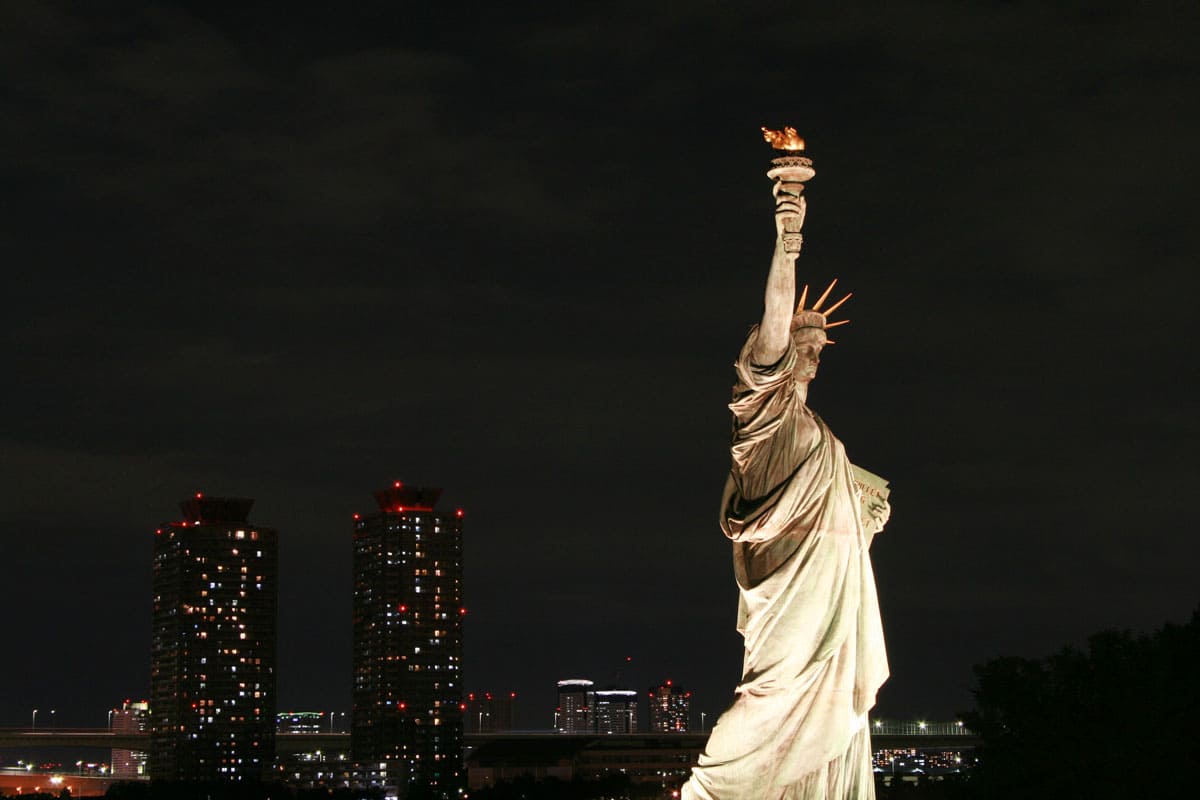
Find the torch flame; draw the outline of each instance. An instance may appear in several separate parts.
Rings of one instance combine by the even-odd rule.
[[[771,144],[774,149],[790,151],[802,151],[805,146],[804,138],[799,137],[795,128],[787,126],[782,130],[773,130],[763,127],[762,129],[765,141]]]

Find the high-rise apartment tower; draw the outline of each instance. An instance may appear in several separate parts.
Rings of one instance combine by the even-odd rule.
[[[353,678],[352,752],[363,782],[395,790],[399,797],[457,798],[463,788],[462,633],[462,547],[463,511],[443,513],[436,508],[442,489],[409,487],[397,482],[390,488],[374,493],[379,512],[354,519]]]
[[[149,768],[152,779],[187,781],[260,781],[271,768],[274,759],[277,592],[277,536],[274,530],[255,525],[247,520],[253,499],[197,496],[179,503],[184,519],[162,524],[154,536],[152,645]]]

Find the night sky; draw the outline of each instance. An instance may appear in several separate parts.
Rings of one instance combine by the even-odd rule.
[[[1200,10],[1195,3],[846,3],[576,2],[528,13],[506,3],[478,13],[447,3],[262,4],[13,2],[0,9],[0,247],[5,385],[0,443],[0,726],[29,725],[31,709],[57,709],[58,725],[103,726],[110,706],[148,695],[152,531],[191,493],[256,497],[252,520],[280,530],[279,709],[350,710],[351,514],[373,510],[371,492],[394,481],[444,487],[445,507],[466,509],[466,688],[519,692],[518,723],[550,728],[556,679],[580,676],[642,689],[666,677],[689,688],[710,723],[731,698],[742,661],[729,547],[716,522],[728,457],[730,368],[749,326],[758,321],[775,228],[761,125],[799,127],[815,163],[799,279],[856,293],[808,397],[858,463],[892,481],[893,520],[873,548],[892,670],[878,714],[948,720],[971,703],[972,665],[1001,654],[1039,656],[1107,627],[1146,630],[1188,617],[1197,604],[1197,314],[1200,190]]]

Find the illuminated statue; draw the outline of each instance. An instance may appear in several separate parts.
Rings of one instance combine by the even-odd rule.
[[[735,365],[732,466],[723,497],[721,526],[733,543],[734,567],[740,595],[737,625],[745,644],[743,675],[730,708],[722,714],[691,777],[682,789],[683,800],[861,800],[875,797],[867,714],[889,672],[868,546],[891,515],[885,492],[864,495],[843,446],[805,402],[827,340],[828,315],[850,296],[822,310],[834,284],[807,310],[807,288],[795,307],[795,266],[806,207],[800,182],[784,177],[775,184],[777,241],[768,279],[762,323],[752,329]]]

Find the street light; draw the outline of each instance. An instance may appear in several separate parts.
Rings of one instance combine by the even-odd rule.
[[[36,731],[36,716],[39,710],[35,708],[32,711],[31,731]]]
[[[703,734],[705,731],[705,722],[706,712],[700,712],[701,722],[701,733]]]
[[[113,709],[109,709],[107,713],[107,727],[111,732],[112,728]]]

